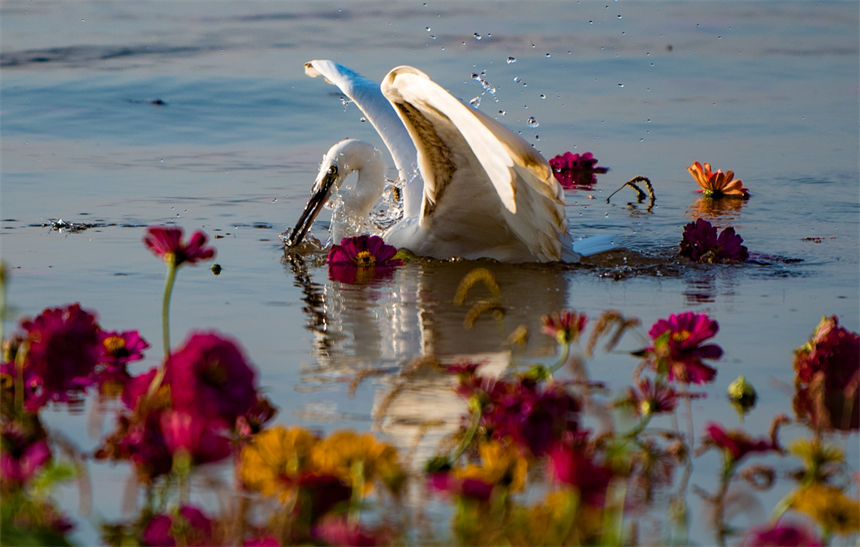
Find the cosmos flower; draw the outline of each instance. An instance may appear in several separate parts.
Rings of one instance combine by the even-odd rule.
[[[754,528],[749,532],[741,543],[742,547],[822,547],[822,541],[816,537],[814,533],[801,524],[783,522]]]
[[[707,444],[715,446],[723,451],[729,461],[733,463],[740,460],[750,453],[775,451],[779,452],[780,449],[773,439],[753,439],[741,430],[726,430],[719,424],[713,423],[709,423],[706,429],[706,437],[703,441]]]
[[[796,392],[793,405],[798,416],[807,418],[814,427],[827,429],[831,427],[844,430],[860,428],[860,341],[858,334],[839,326],[837,316],[823,317],[808,343],[795,350],[794,364]]]
[[[197,508],[189,505],[184,505],[174,514],[161,514],[152,517],[147,524],[142,535],[143,544],[151,546],[173,546],[177,545],[198,546],[214,545],[213,536],[213,523],[204,513]]]
[[[608,168],[597,166],[598,160],[594,158],[592,153],[588,152],[582,154],[574,153],[568,151],[561,155],[557,155],[548,161],[553,171],[555,177],[565,189],[571,189],[579,187],[589,188],[597,182],[595,175],[608,172]]]
[[[656,359],[657,372],[667,372],[669,380],[674,380],[684,383],[693,383],[700,384],[712,381],[716,375],[715,369],[703,363],[701,359],[718,359],[722,354],[722,349],[717,344],[702,344],[707,340],[715,336],[719,329],[717,321],[711,319],[705,314],[695,314],[691,311],[678,314],[673,314],[667,319],[661,319],[654,323],[649,331],[654,345],[644,350]]]
[[[730,197],[746,199],[749,198],[750,193],[743,185],[741,180],[734,179],[734,173],[730,170],[724,173],[720,170],[712,172],[710,163],[701,164],[697,161],[691,164],[687,169],[688,171],[701,188],[696,191],[702,193],[707,197],[719,198],[720,197]]]
[[[220,418],[230,425],[235,424],[237,418],[250,410],[256,404],[255,372],[248,363],[238,345],[228,338],[216,333],[199,332],[192,333],[181,348],[172,353],[167,363],[166,381],[170,385],[174,408],[192,410],[202,414]]]
[[[628,395],[627,400],[632,404],[633,410],[638,416],[648,416],[659,413],[670,412],[676,408],[680,394],[673,388],[658,380],[652,383],[650,379],[645,378],[640,380],[636,388],[628,388]]]
[[[390,275],[394,268],[402,264],[402,260],[393,258],[398,251],[395,247],[385,244],[382,238],[377,236],[361,235],[356,237],[344,238],[339,245],[333,245],[328,254],[329,274],[330,279],[347,283],[361,283],[370,281],[376,277]]]
[[[565,345],[571,342],[576,342],[583,331],[587,322],[587,315],[570,310],[563,310],[542,317],[542,332],[547,335],[555,338],[560,345]]]
[[[216,250],[212,247],[205,247],[207,237],[205,233],[199,230],[195,232],[187,243],[182,242],[183,229],[178,227],[162,226],[149,226],[143,240],[144,244],[157,256],[161,257],[166,262],[174,266],[178,266],[184,263],[194,264],[200,261],[214,258]]]
[[[25,405],[31,411],[37,409],[49,401],[64,402],[72,401],[93,383],[92,374],[101,354],[99,335],[100,328],[94,314],[83,310],[78,303],[63,307],[45,309],[38,317],[21,321],[28,347],[24,372],[27,379],[28,395]]]
[[[750,257],[747,248],[742,244],[743,240],[735,231],[733,227],[724,228],[717,236],[717,229],[704,219],[698,219],[694,222],[689,223],[685,226],[682,240],[679,246],[679,254],[694,261],[708,263],[745,262]]]

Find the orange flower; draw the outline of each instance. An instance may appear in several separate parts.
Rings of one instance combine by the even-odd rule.
[[[705,163],[703,167],[700,162],[696,161],[691,164],[687,169],[688,171],[701,188],[698,192],[703,192],[705,196],[712,197],[736,197],[747,199],[750,195],[748,189],[744,187],[742,181],[738,179],[734,179],[734,173],[730,170],[724,173],[720,170],[712,172],[710,163]]]

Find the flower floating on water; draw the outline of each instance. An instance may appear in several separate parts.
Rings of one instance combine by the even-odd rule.
[[[561,155],[557,155],[548,161],[556,178],[563,187],[567,189],[571,189],[581,187],[588,189],[597,182],[595,175],[608,172],[608,168],[597,166],[598,160],[594,158],[592,153],[588,152],[582,154],[574,153],[568,151]]]
[[[707,221],[702,219],[698,219],[685,226],[682,240],[679,246],[679,254],[697,262],[712,263],[723,263],[744,262],[750,257],[747,248],[742,245],[743,240],[735,231],[733,227],[724,228],[718,237],[716,228]]]
[[[329,278],[346,283],[356,283],[367,282],[380,275],[390,274],[396,266],[402,265],[403,260],[394,258],[397,252],[395,247],[385,244],[382,238],[377,236],[362,235],[351,238],[344,238],[339,245],[333,245],[329,252],[327,261],[329,265]]]
[[[709,163],[702,164],[697,161],[691,164],[687,169],[688,171],[701,188],[698,192],[702,193],[707,197],[719,198],[722,197],[729,197],[747,199],[750,194],[747,188],[743,186],[742,181],[738,179],[734,179],[734,172],[730,170],[723,173],[721,169],[713,172]]]
[[[720,346],[715,344],[702,344],[707,340],[715,336],[719,329],[718,322],[709,318],[706,314],[696,314],[692,312],[686,312],[679,314],[673,314],[667,319],[661,319],[654,323],[649,331],[654,345],[644,350],[656,359],[657,372],[667,372],[669,380],[676,380],[680,382],[701,384],[712,381],[716,375],[715,369],[703,363],[701,359],[718,359],[723,352]]]
[[[794,400],[795,412],[801,417],[806,417],[814,427],[826,429],[833,428],[844,430],[860,428],[860,343],[860,335],[839,326],[837,316],[823,317],[811,339],[803,346],[795,350],[794,364],[796,393]]]
[[[178,227],[160,226],[149,226],[143,240],[144,244],[157,256],[161,257],[166,262],[175,266],[185,263],[194,264],[200,261],[210,259],[215,256],[215,249],[211,247],[205,247],[207,237],[205,233],[199,230],[195,232],[187,243],[182,242],[183,229]]]

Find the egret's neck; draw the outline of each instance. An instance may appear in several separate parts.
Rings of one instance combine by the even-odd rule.
[[[343,165],[344,173],[357,172],[357,178],[352,189],[343,195],[343,213],[351,217],[365,219],[373,206],[383,193],[385,182],[385,167],[377,150],[373,148],[373,153],[352,158],[350,162]]]

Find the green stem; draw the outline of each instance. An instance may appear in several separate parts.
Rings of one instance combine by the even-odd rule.
[[[178,268],[172,261],[167,261],[168,268],[163,298],[162,309],[162,328],[164,351],[164,357],[162,363],[152,381],[147,392],[147,397],[151,396],[155,393],[162,382],[166,372],[166,365],[170,355],[170,340],[169,317],[169,311],[172,292]]]
[[[570,353],[570,343],[559,344],[562,346],[562,354],[558,362],[549,369],[550,374],[551,374],[557,371],[566,363]]]
[[[479,427],[482,413],[479,403],[474,405],[470,404],[470,406],[473,406],[472,411],[472,421],[469,428],[460,444],[452,455],[451,458],[451,463],[456,462],[471,443]]]
[[[724,456],[723,471],[721,475],[720,489],[716,498],[716,511],[715,522],[717,530],[717,539],[720,546],[725,546],[726,527],[724,523],[725,502],[725,498],[730,480],[734,470],[735,461],[728,456]]]

